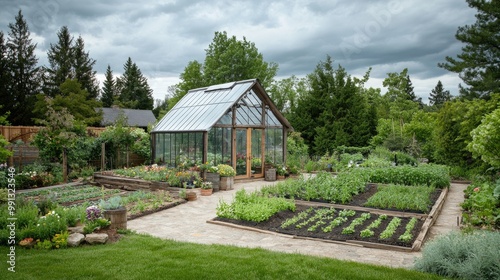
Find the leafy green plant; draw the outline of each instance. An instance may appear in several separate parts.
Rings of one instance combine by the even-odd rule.
[[[293,217],[286,220],[281,224],[281,228],[286,228],[291,226],[302,220],[304,220],[313,210],[313,208],[311,207],[307,209],[307,210],[299,212],[298,214]]]
[[[217,216],[225,218],[259,222],[264,221],[268,219],[277,212],[285,210],[295,210],[295,203],[282,198],[270,197],[265,197],[257,192],[248,193],[243,189],[236,192],[234,201],[230,204],[220,200],[217,209]]]
[[[474,227],[484,227],[492,229],[500,229],[500,200],[496,194],[495,196],[495,191],[500,187],[500,180],[494,184],[490,182],[477,182],[468,186],[465,191],[466,200],[461,204],[463,211],[462,216],[465,224]]]
[[[398,238],[399,240],[404,242],[407,243],[411,241],[413,237],[412,232],[415,226],[418,221],[417,218],[413,217],[407,224],[405,228],[405,232]]]
[[[356,227],[363,224],[365,220],[371,219],[369,218],[371,217],[370,213],[362,213],[361,216],[353,220],[350,225],[344,228],[343,227],[342,234],[351,234],[355,232],[355,227]]]
[[[121,196],[114,196],[106,200],[100,200],[99,205],[99,207],[105,210],[114,210],[123,207],[122,198]]]
[[[374,235],[374,231],[371,230],[377,228],[378,228],[382,222],[382,221],[387,219],[387,215],[383,214],[379,216],[379,217],[363,230],[360,232],[360,236],[364,238],[370,237]]]
[[[365,206],[386,209],[395,209],[409,211],[407,210],[426,212],[430,210],[431,204],[430,195],[436,190],[432,187],[422,186],[386,185],[388,186],[379,186],[377,192],[366,201]]]
[[[384,231],[380,234],[379,238],[382,239],[387,239],[391,238],[401,223],[401,219],[397,217],[394,217],[389,223]]]

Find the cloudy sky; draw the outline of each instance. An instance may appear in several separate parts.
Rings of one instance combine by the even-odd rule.
[[[254,1],[222,0],[201,1],[159,0],[144,1],[114,0],[103,1],[95,0],[77,1],[49,0],[0,0],[0,28],[7,37],[9,31],[8,24],[14,22],[15,15],[21,9],[31,32],[31,37],[37,44],[37,54],[40,65],[47,65],[47,49],[57,42],[57,32],[65,25],[75,37],[82,36],[91,58],[97,61],[95,68],[101,80],[108,64],[116,75],[121,75],[126,58],[131,57],[147,78],[156,99],[163,99],[169,86],[179,82],[179,76],[189,61],[196,60],[204,62],[205,50],[211,42],[216,31],[226,31],[228,35],[253,42],[268,62],[276,62],[279,66],[278,79],[295,75],[301,77],[312,72],[317,64],[329,55],[353,76],[361,76],[372,66],[371,78],[367,85],[383,89],[382,82],[389,72],[400,72],[407,67],[416,93],[426,101],[429,94],[439,80],[454,95],[458,94],[458,85],[461,81],[457,75],[437,67],[437,62],[443,62],[446,56],[455,56],[463,46],[454,36],[458,27],[475,22],[474,15],[476,11],[468,7],[465,0],[441,0],[431,1],[409,0],[342,1],[338,0],[311,1],[305,0]]]

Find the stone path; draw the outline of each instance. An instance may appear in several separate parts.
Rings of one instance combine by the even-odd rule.
[[[218,225],[206,223],[206,221],[216,217],[216,206],[220,199],[230,202],[237,190],[242,189],[249,191],[255,191],[266,185],[273,184],[274,182],[255,181],[235,183],[234,190],[217,192],[210,196],[199,196],[196,201],[190,202],[159,212],[133,220],[128,222],[128,228],[139,233],[145,233],[161,238],[205,244],[223,244],[244,247],[258,247],[270,250],[291,253],[297,253],[386,266],[395,267],[411,268],[416,257],[422,256],[420,252],[398,252],[380,249],[372,249],[349,245],[334,244],[318,241],[295,239],[278,235],[261,233]],[[459,230],[455,218],[460,216],[460,208],[459,203],[463,201],[463,191],[467,185],[457,184],[452,184],[440,216],[431,230],[430,236],[434,237],[452,230]]]

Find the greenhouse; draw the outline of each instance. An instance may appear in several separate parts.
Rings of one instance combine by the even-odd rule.
[[[176,167],[180,165],[197,165],[208,162],[213,165],[224,163],[234,167],[238,178],[264,177],[265,166],[281,164],[286,161],[286,136],[288,131],[292,129],[289,123],[279,111],[271,100],[258,80],[254,79],[222,84],[191,90],[159,121],[152,131],[152,158],[155,163]]]

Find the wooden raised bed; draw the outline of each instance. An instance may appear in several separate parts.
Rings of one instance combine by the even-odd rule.
[[[302,204],[300,205],[312,206],[333,207],[337,209],[352,209],[352,210],[369,212],[377,215],[384,214],[391,216],[406,218],[415,217],[419,219],[424,219],[424,222],[417,237],[414,241],[411,247],[407,247],[357,240],[348,240],[344,241],[302,236],[292,235],[285,234],[262,229],[254,228],[250,226],[239,225],[230,222],[220,221],[215,218],[207,221],[207,223],[222,225],[240,229],[242,229],[264,233],[297,239],[301,239],[312,240],[330,243],[349,245],[360,247],[375,248],[389,250],[404,251],[408,252],[415,251],[420,251],[421,247],[428,236],[429,230],[435,222],[442,208],[448,192],[448,188],[444,188],[439,197],[428,214],[422,214],[416,213],[385,210],[355,206],[344,205],[314,202],[296,201],[297,205]]]
[[[108,188],[117,189],[121,189],[130,191],[143,190],[150,190],[152,191],[160,189],[163,190],[167,190],[171,192],[178,192],[180,188],[172,187],[166,182],[156,181],[147,181],[142,179],[125,177],[113,175],[111,172],[105,172],[95,172],[93,176],[94,182],[100,185]]]

